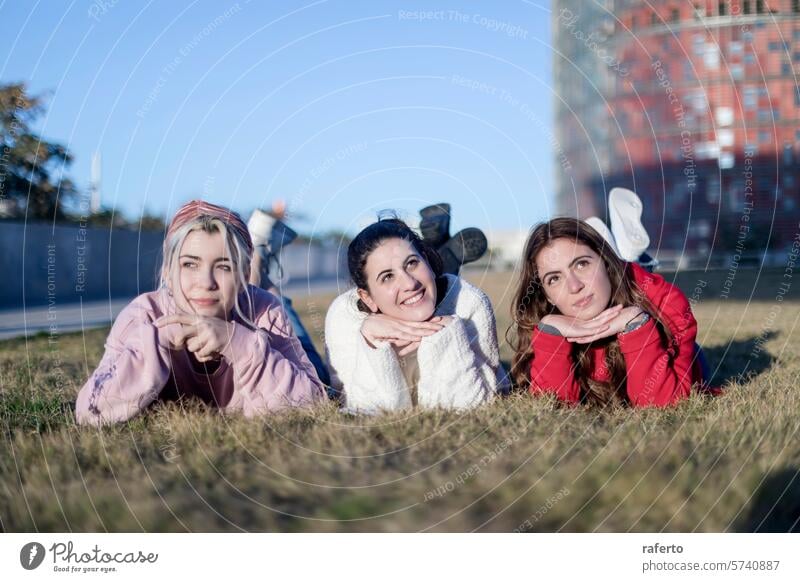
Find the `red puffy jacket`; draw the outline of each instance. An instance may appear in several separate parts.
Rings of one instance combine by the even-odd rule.
[[[673,346],[665,348],[652,318],[635,330],[617,336],[627,370],[626,389],[629,402],[634,406],[668,406],[688,397],[693,384],[701,384],[703,380],[700,364],[696,356],[695,343],[697,324],[685,294],[661,276],[647,272],[636,263],[627,263],[636,283],[648,298],[672,333],[674,340]],[[531,393],[555,393],[560,400],[572,403],[578,403],[581,389],[573,374],[572,344],[563,337],[535,329],[532,336]],[[610,375],[604,361],[605,349],[599,346],[589,348],[594,364],[593,380],[610,381]]]

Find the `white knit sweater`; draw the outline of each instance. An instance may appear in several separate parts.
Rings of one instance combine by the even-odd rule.
[[[442,330],[421,340],[417,353],[419,369],[418,402],[420,407],[470,408],[488,401],[496,392],[508,390],[508,378],[500,363],[494,313],[488,297],[480,290],[458,277],[447,275],[447,293],[435,310],[435,315],[453,316],[453,321]],[[369,346],[359,330],[367,314],[358,310],[356,289],[351,289],[334,300],[327,313],[325,327],[325,341],[333,387],[343,391],[347,408],[367,413],[407,409],[412,406],[410,390],[406,382],[399,359],[389,342],[381,342],[374,348]]]

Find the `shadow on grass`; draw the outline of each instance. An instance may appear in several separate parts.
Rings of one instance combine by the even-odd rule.
[[[800,532],[800,468],[786,468],[767,477],[754,495],[750,512],[737,527],[737,531],[748,532],[767,532],[771,533],[786,532]]]
[[[724,345],[702,348],[709,365],[712,375],[711,385],[722,386],[731,381],[746,379],[763,373],[773,365],[775,358],[764,349],[763,344],[777,336],[776,332],[771,331],[765,334],[742,340],[734,340]]]

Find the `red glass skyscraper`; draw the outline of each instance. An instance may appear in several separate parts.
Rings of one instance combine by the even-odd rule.
[[[789,247],[798,234],[800,175],[800,94],[797,81],[800,65],[800,0],[661,1],[612,0],[593,2],[567,0],[554,3],[553,20],[555,46],[556,132],[561,152],[570,163],[559,163],[557,200],[561,213],[604,216],[607,193],[614,185],[632,188],[642,197],[645,205],[644,221],[656,250],[702,257],[713,251],[756,254]]]

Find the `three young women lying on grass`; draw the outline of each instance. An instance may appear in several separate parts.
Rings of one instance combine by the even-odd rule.
[[[97,425],[131,418],[155,401],[194,396],[210,406],[254,416],[290,407],[311,405],[325,398],[324,388],[276,296],[248,283],[253,247],[247,228],[235,212],[196,200],[181,208],[170,224],[165,241],[161,288],[136,298],[115,320],[100,364],[79,393],[76,408],[77,422]],[[584,222],[564,217],[536,227],[526,244],[519,287],[514,301],[515,353],[512,370],[517,385],[535,394],[552,393],[565,402],[603,405],[666,406],[687,397],[693,385],[707,390],[696,340],[697,327],[685,294],[662,278],[618,257],[602,236]],[[456,275],[442,274],[441,257],[402,221],[390,218],[366,227],[348,248],[348,264],[355,288],[336,298],[326,315],[326,346],[333,386],[341,392],[348,410],[367,413],[433,407],[463,409],[477,406],[508,390],[510,384],[500,362],[493,309],[485,294]]]

